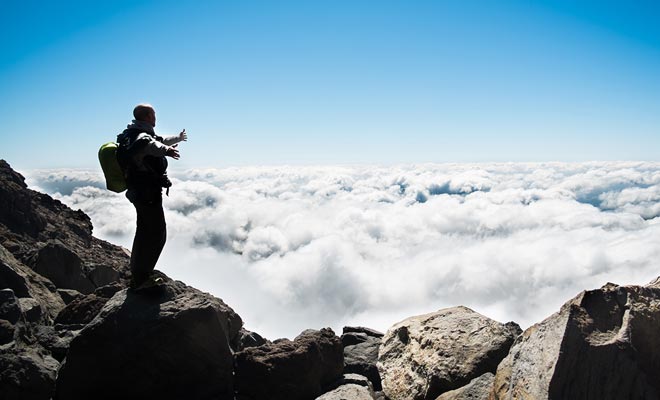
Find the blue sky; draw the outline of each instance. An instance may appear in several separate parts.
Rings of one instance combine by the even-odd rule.
[[[158,115],[157,131],[164,135],[186,128],[191,140],[181,145],[182,157],[176,167],[241,165],[517,161],[660,160],[660,23],[660,2],[554,1],[175,1],[51,2],[4,0],[0,14],[0,156],[18,168],[95,167],[98,146],[113,139],[130,120],[132,107],[141,101],[155,105]]]

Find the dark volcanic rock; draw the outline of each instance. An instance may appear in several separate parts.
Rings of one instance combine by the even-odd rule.
[[[54,285],[47,279],[39,275],[26,266],[21,263],[6,249],[0,244],[0,287],[11,289],[18,298],[34,298],[39,304],[42,312],[41,319],[44,323],[50,323],[64,306],[62,299],[58,294]]]
[[[66,305],[70,304],[72,301],[81,296],[83,296],[81,293],[76,290],[70,289],[57,289],[57,292],[60,296]]]
[[[598,399],[603,400],[626,399],[660,399],[660,297],[660,286],[652,284],[648,286],[620,286],[609,284],[600,289],[583,292],[562,306],[559,312],[527,329],[518,339],[507,356],[498,367],[491,399]]]
[[[235,341],[242,324],[240,317],[229,307],[220,300],[176,281],[167,280],[165,284],[147,291],[122,290],[116,293],[105,305],[101,311],[72,341],[65,361],[58,374],[56,398],[61,400],[139,398],[178,399],[233,399],[232,352],[229,343]]]
[[[368,378],[371,382],[374,389],[378,391],[382,389],[381,378],[377,366],[379,348],[381,343],[382,333],[366,328],[345,327],[341,339],[344,346],[344,372],[360,374]]]
[[[109,299],[93,294],[79,297],[68,305],[60,312],[55,320],[55,324],[70,325],[85,325],[92,321],[98,314]]]
[[[0,318],[8,321],[13,324],[16,324],[19,320],[21,316],[21,310],[17,299],[12,289],[2,289],[0,292]]]
[[[232,347],[236,351],[240,351],[250,347],[257,347],[268,343],[270,342],[257,333],[242,328],[239,333],[237,343]]]
[[[58,240],[48,241],[45,246],[41,247],[29,261],[32,268],[36,272],[52,281],[59,288],[73,289],[85,294],[90,293],[94,291],[95,287],[91,280],[84,273],[80,257]]]
[[[0,345],[8,343],[14,340],[15,328],[14,324],[4,319],[0,319]]]
[[[318,331],[306,330],[292,341],[284,339],[257,347],[251,347],[235,354],[235,374],[237,399],[244,400],[305,400],[312,399],[322,394],[324,387],[331,384],[341,376],[343,367],[343,354],[340,340],[331,329],[325,328]]]
[[[47,226],[47,220],[42,215],[35,211],[35,207],[31,200],[32,194],[27,190],[27,186],[24,182],[24,177],[18,173],[12,170],[8,163],[4,160],[0,160],[0,223],[5,225],[14,232],[25,233],[34,237]]]
[[[124,249],[93,237],[91,220],[82,210],[75,211],[47,195],[28,189],[22,176],[13,170],[4,160],[0,160],[0,243],[19,261],[52,278],[59,288],[74,288],[85,293],[91,292],[95,287],[105,285],[111,281],[128,278],[128,266],[129,256]],[[29,297],[16,290],[17,297]]]
[[[54,358],[35,349],[11,347],[13,348],[0,350],[0,395],[1,399],[14,400],[26,399],[35,400],[47,400],[51,398],[55,384],[56,375],[59,364]]]
[[[507,354],[519,330],[511,328],[518,325],[501,324],[469,309],[461,306],[441,310],[434,313],[409,318],[391,327],[383,338],[379,353],[378,368],[382,378],[383,391],[388,397],[398,400],[433,400],[444,392],[459,388],[487,372],[495,372],[499,363]]]

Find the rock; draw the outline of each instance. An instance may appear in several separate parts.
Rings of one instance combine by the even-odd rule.
[[[37,341],[42,347],[50,352],[53,357],[59,362],[63,361],[68,351],[71,342],[76,335],[76,331],[50,326],[40,325],[35,328],[33,334]]]
[[[342,343],[352,343],[353,341],[344,340],[347,336],[351,338],[359,337],[360,339],[364,338],[364,340],[355,344],[344,346],[344,371],[347,373],[354,373],[362,375],[369,378],[375,390],[379,391],[382,390],[381,377],[377,367],[379,348],[382,340],[378,337],[368,336],[364,333],[349,332],[342,335]]]
[[[325,328],[318,331],[309,330],[302,333],[292,341],[286,339],[278,340],[272,343],[245,349],[235,354],[235,374],[237,399],[266,400],[302,400],[313,399],[323,393],[323,388],[335,381],[341,376],[343,367],[343,354],[340,340],[331,329]]]
[[[468,308],[460,306],[441,310],[437,312],[409,318],[391,327],[385,335],[380,348],[377,366],[381,376],[384,393],[393,400],[412,399],[434,399],[444,392],[462,387],[475,378],[489,372],[495,372],[498,364],[505,357],[517,334],[511,327],[497,322],[479,314]]]
[[[26,321],[34,323],[40,321],[42,317],[42,310],[40,305],[38,301],[32,298],[28,297],[18,299],[19,305],[22,312],[24,316]]]
[[[110,298],[114,296],[114,294],[121,290],[126,288],[126,285],[124,285],[119,282],[115,282],[99,287],[95,289],[94,294],[100,297],[106,298]]]
[[[76,290],[72,289],[57,289],[57,292],[60,296],[66,305],[70,304],[72,301],[81,296],[83,296],[81,293]]]
[[[27,186],[24,182],[24,177],[18,173],[12,170],[8,163],[4,160],[0,160],[0,222],[14,231],[28,234],[35,237],[40,231],[44,229],[47,223],[46,218],[35,211],[35,207],[31,200],[30,194],[27,190]]]
[[[59,241],[50,241],[40,249],[30,261],[31,265],[35,272],[49,279],[59,288],[74,289],[84,294],[92,293],[95,288],[94,284],[84,275],[81,258]]]
[[[167,279],[165,283],[152,290],[133,291],[127,288],[118,292],[104,305],[101,311],[72,341],[65,361],[58,374],[56,393],[57,399],[90,399],[147,398],[170,399],[190,398],[199,399],[233,399],[232,352],[229,343],[235,340],[242,325],[240,317],[228,306],[220,300],[181,283]]]
[[[90,267],[90,271],[88,275],[89,278],[96,288],[108,285],[119,280],[120,276],[119,272],[114,269],[110,266],[106,265],[95,265]]]
[[[344,333],[340,338],[344,347],[366,342],[369,338],[368,334],[363,333],[353,332]]]
[[[474,379],[468,384],[458,389],[446,392],[439,396],[436,400],[488,400],[494,381],[494,375],[489,372]]]
[[[343,335],[345,335],[349,333],[362,333],[368,336],[377,338],[381,338],[385,335],[383,333],[373,329],[364,327],[353,327],[347,326],[343,328]]]
[[[64,261],[76,263],[80,262],[83,278],[78,284],[88,287],[86,280],[92,288],[104,285],[118,276],[122,279],[127,279],[129,258],[124,249],[93,237],[91,219],[81,210],[75,211],[50,196],[28,189],[22,176],[13,170],[4,160],[0,160],[0,243],[4,245],[14,257],[22,263],[34,267],[39,250],[47,243],[58,243],[71,254],[64,254]],[[49,274],[59,277],[62,271],[47,269]],[[61,286],[60,288],[80,288],[76,286]],[[17,297],[27,297],[16,290]],[[63,268],[71,268],[65,263]],[[40,301],[39,297],[29,296]],[[42,264],[38,268],[46,268]],[[79,290],[86,293],[90,291]]]
[[[660,303],[660,286],[653,284],[646,286],[620,286],[608,284],[600,289],[583,292],[562,306],[559,311],[540,323],[528,328],[518,339],[507,356],[498,367],[490,399],[598,399],[602,400],[627,399],[660,399]]]
[[[243,328],[239,332],[238,338],[238,342],[232,347],[236,351],[240,351],[247,348],[252,347],[257,347],[268,343],[268,341],[256,332],[252,332]]]
[[[353,384],[347,384],[339,387],[316,398],[316,400],[375,400],[375,396],[374,392],[370,388],[359,385]]]
[[[74,326],[83,326],[91,322],[98,314],[109,299],[107,298],[98,296],[94,294],[83,296],[77,298],[68,305],[60,312],[55,320],[55,324]]]
[[[36,273],[19,261],[6,249],[0,244],[0,287],[8,288],[12,289],[17,297],[22,298],[30,297],[39,302],[43,315],[43,322],[46,323],[52,322],[56,315],[63,309],[65,305],[52,282]]]
[[[20,320],[21,316],[21,311],[19,303],[12,289],[2,289],[0,292],[0,318],[8,321],[12,324],[16,324]]]
[[[6,344],[14,340],[15,330],[15,325],[10,322],[4,319],[0,319],[0,345]]]
[[[56,375],[59,364],[55,359],[34,349],[12,347],[12,348],[0,350],[0,385],[0,398],[11,400],[16,399],[47,400],[51,398],[55,384]]]

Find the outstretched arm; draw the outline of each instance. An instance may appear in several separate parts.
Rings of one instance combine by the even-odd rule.
[[[163,139],[164,144],[168,145],[172,145],[183,141],[187,141],[187,134],[184,128],[178,135],[174,135],[165,137]]]

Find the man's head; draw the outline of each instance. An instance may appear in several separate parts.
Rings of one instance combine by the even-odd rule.
[[[139,104],[134,108],[133,113],[135,120],[148,122],[155,127],[156,125],[156,116],[154,108],[149,104]]]

